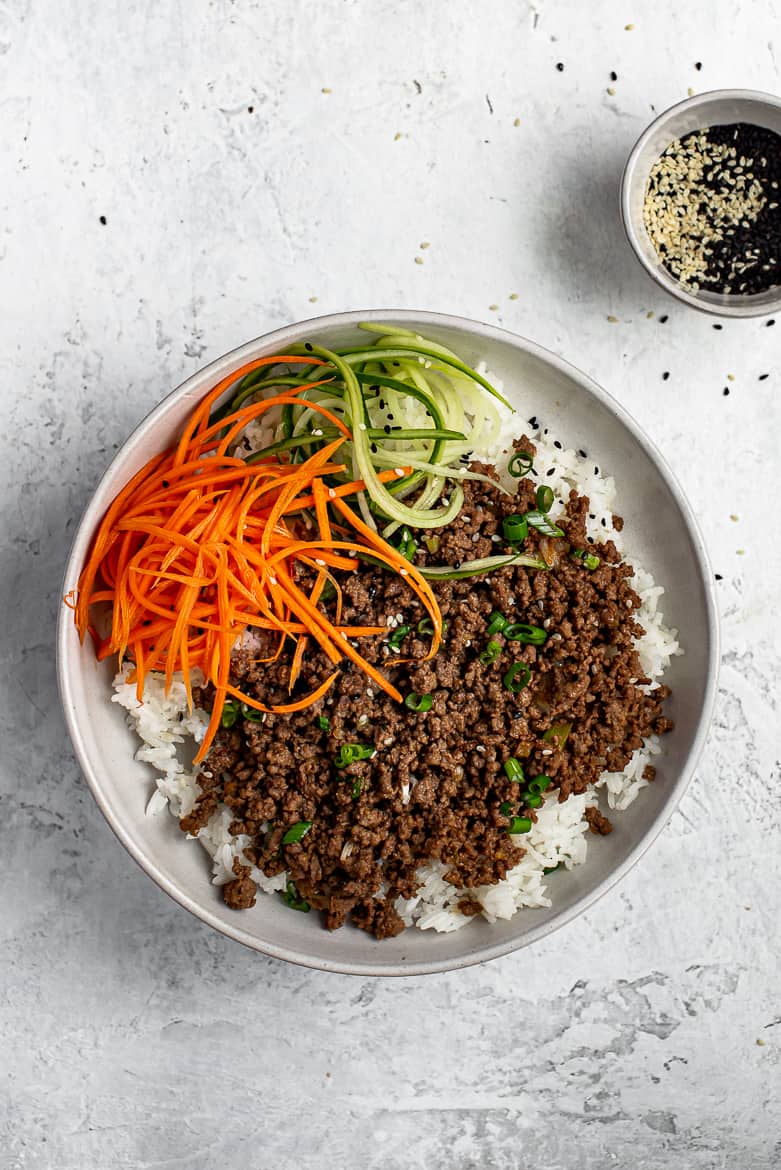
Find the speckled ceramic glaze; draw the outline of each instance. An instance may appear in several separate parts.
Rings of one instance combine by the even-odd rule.
[[[62,611],[58,634],[58,664],[61,695],[68,728],[86,778],[103,813],[122,844],[162,889],[214,928],[264,953],[324,970],[393,976],[441,971],[490,959],[539,939],[571,920],[620,880],[662,830],[684,791],[705,738],[713,704],[718,656],[718,630],[707,558],[690,508],[662,458],[625,411],[596,384],[567,363],[532,343],[496,328],[438,314],[387,311],[341,314],[293,325],[246,344],[209,365],[168,396],[135,430],[104,475],[80,523],[66,573],[65,590],[74,588],[94,528],[114,494],[150,456],[170,442],[193,407],[217,380],[251,359],[312,338],[331,347],[353,342],[359,320],[388,321],[416,329],[451,347],[472,364],[482,360],[504,384],[505,393],[518,410],[519,435],[528,416],[536,415],[568,446],[587,449],[598,466],[616,477],[627,552],[640,559],[667,591],[662,603],[667,624],[682,630],[686,654],[673,660],[666,679],[674,690],[668,708],[676,729],[664,738],[657,779],[615,823],[615,832],[593,845],[585,865],[551,877],[552,908],[520,911],[511,921],[490,925],[481,919],[450,935],[408,930],[396,938],[379,942],[353,927],[329,933],[322,929],[317,915],[292,914],[277,896],[260,896],[254,909],[237,913],[227,908],[210,880],[208,856],[194,843],[186,840],[172,817],[144,815],[153,782],[148,768],[132,759],[137,744],[119,709],[109,701],[113,668],[96,662],[90,645],[80,646],[69,612]]]

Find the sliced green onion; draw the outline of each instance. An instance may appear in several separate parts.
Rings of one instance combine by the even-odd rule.
[[[526,517],[518,514],[513,514],[504,519],[503,524],[503,535],[508,542],[514,544],[523,542],[526,538],[528,534],[528,522]]]
[[[413,560],[417,551],[417,547],[411,533],[410,529],[406,526],[401,529],[400,539],[397,548],[403,557],[409,561]]]
[[[511,834],[519,834],[528,833],[532,827],[532,822],[529,817],[513,816],[507,828],[507,832]]]
[[[326,731],[330,730],[330,720],[327,716],[319,715],[317,721],[319,729]]]
[[[363,781],[361,777],[355,779],[352,785],[351,792],[352,799],[355,800],[359,797],[362,791]]]
[[[519,760],[514,757],[509,757],[503,765],[505,773],[510,781],[514,783],[523,783],[524,779],[524,771],[523,766]]]
[[[514,454],[509,461],[508,466],[508,473],[515,478],[521,478],[527,474],[531,469],[533,465],[533,457],[525,452],[519,452]]]
[[[431,694],[417,694],[413,692],[407,695],[404,701],[407,708],[413,711],[424,713],[431,709],[433,701]]]
[[[532,779],[528,785],[529,792],[534,795],[539,795],[548,789],[552,782],[551,778],[544,774],[540,774]]]
[[[282,844],[286,845],[299,842],[309,831],[312,826],[312,822],[306,821],[301,821],[293,825],[284,835],[282,839]]]
[[[543,645],[547,638],[547,633],[543,628],[523,623],[512,623],[503,630],[504,636],[510,640],[518,641],[524,644],[529,644],[537,646]]]
[[[501,644],[491,639],[483,651],[479,654],[479,661],[485,665],[491,665],[500,655],[502,648]]]
[[[308,902],[299,895],[293,880],[288,880],[285,892],[283,895],[283,900],[288,907],[294,910],[306,913],[310,910],[310,906]]]
[[[236,722],[239,717],[240,711],[240,706],[238,702],[227,698],[224,703],[221,718],[221,726],[224,728],[231,728]]]
[[[537,487],[536,496],[536,505],[538,510],[543,513],[548,513],[554,501],[554,493],[552,489],[549,485],[541,485]]]
[[[438,552],[440,547],[440,538],[435,535],[425,539],[425,543],[429,553],[434,554]]]
[[[402,641],[410,631],[412,628],[408,625],[403,625],[396,628],[393,633],[388,639],[388,644],[394,648],[399,649]]]
[[[339,753],[334,761],[336,768],[342,769],[357,761],[372,758],[375,753],[375,749],[367,746],[355,743],[347,743],[340,746]]]
[[[544,513],[538,510],[526,513],[527,524],[534,528],[542,534],[551,537],[564,537],[563,530],[551,522]]]
[[[499,611],[496,610],[491,612],[488,626],[486,632],[489,635],[502,632],[508,624],[508,619]]]
[[[592,571],[599,567],[601,560],[599,556],[589,553],[582,549],[574,550],[571,554],[572,559],[582,560],[587,569]]]
[[[565,723],[555,723],[543,734],[542,739],[547,742],[553,742],[559,749],[563,747],[571,730],[572,726],[570,721]]]
[[[266,713],[251,707],[245,703],[241,703],[241,713],[243,717],[247,722],[258,723],[263,723],[266,718]]]
[[[499,809],[500,813],[505,816],[508,816],[512,814],[513,805],[509,802],[505,801],[500,804]]]
[[[541,795],[530,792],[528,794],[524,794],[523,801],[524,805],[527,807],[536,809],[542,805],[542,797]]]
[[[548,875],[553,873],[562,868],[563,863],[561,862],[556,865],[551,867],[547,867],[543,869],[543,874]]]
[[[503,678],[503,686],[512,693],[519,693],[527,687],[531,678],[531,671],[528,665],[522,662],[517,662],[512,665]]]

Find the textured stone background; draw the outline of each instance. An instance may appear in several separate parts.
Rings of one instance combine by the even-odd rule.
[[[2,396],[0,574],[1,855],[6,876],[0,916],[0,1168],[227,1167],[365,1170],[523,1170],[772,1168],[780,1162],[778,927],[781,902],[778,680],[781,563],[778,536],[781,322],[712,323],[666,299],[644,277],[623,243],[615,199],[621,164],[635,137],[656,111],[696,90],[734,84],[779,91],[780,29],[774,3],[473,0],[127,0],[0,0],[0,392]],[[73,526],[112,452],[146,410],[197,366],[266,329],[316,313],[373,306],[426,307],[499,322],[568,356],[618,396],[662,446],[698,512],[719,574],[725,654],[717,719],[698,775],[671,826],[633,874],[588,914],[537,948],[464,973],[387,983],[319,975],[267,960],[217,936],[175,906],[129,861],[100,817],[71,756],[56,697],[52,644],[62,570]]]

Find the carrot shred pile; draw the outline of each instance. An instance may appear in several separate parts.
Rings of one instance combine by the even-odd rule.
[[[354,646],[352,640],[388,633],[386,627],[342,625],[341,591],[333,570],[357,570],[360,551],[403,576],[430,616],[434,630],[430,656],[440,647],[442,617],[431,587],[410,562],[359,518],[346,501],[366,487],[362,480],[330,487],[326,478],[346,471],[337,459],[338,449],[352,435],[341,419],[326,409],[308,401],[341,435],[298,465],[273,458],[250,464],[228,453],[247,424],[269,411],[295,403],[305,386],[242,407],[210,424],[211,408],[231,385],[257,368],[281,363],[319,365],[314,359],[283,355],[254,360],[217,384],[190,415],[176,444],[150,460],[115,497],[96,531],[76,589],[68,598],[82,643],[88,632],[93,636],[98,659],[130,657],[139,701],[143,698],[145,678],[150,671],[164,672],[167,691],[177,671],[182,673],[190,707],[192,703],[191,671],[199,669],[216,690],[210,720],[195,760],[203,761],[218,729],[228,695],[259,711],[287,713],[302,710],[323,697],[335,679],[342,658],[350,658],[382,689],[401,702],[399,691]],[[336,669],[313,691],[286,704],[267,706],[230,684],[231,653],[248,628],[277,633],[277,650],[265,662],[277,660],[288,637],[295,643],[288,689],[295,687],[309,642],[316,643]],[[107,602],[111,613],[110,631],[101,637],[92,621],[92,606]],[[332,620],[318,603],[329,581],[336,593],[336,620]],[[298,565],[305,565],[317,576],[308,593],[298,585]],[[380,478],[386,483],[409,468],[382,471]]]

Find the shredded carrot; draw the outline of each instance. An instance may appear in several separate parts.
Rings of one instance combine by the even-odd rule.
[[[337,460],[339,447],[353,437],[341,418],[307,400],[338,431],[338,436],[301,464],[273,457],[252,463],[227,454],[248,423],[279,407],[296,404],[304,386],[251,403],[210,422],[211,410],[227,390],[253,370],[282,363],[322,365],[313,359],[284,355],[255,360],[220,381],[192,411],[175,445],[148,461],[117,494],[95,533],[76,590],[66,597],[82,640],[91,633],[99,660],[115,655],[132,663],[129,676],[141,700],[149,671],[163,672],[167,691],[177,671],[182,673],[191,707],[193,672],[198,670],[214,687],[213,711],[195,762],[203,761],[220,726],[227,695],[257,710],[284,713],[302,710],[321,699],[337,676],[336,670],[312,692],[284,704],[266,705],[230,684],[231,656],[247,631],[260,630],[278,638],[275,651],[258,662],[277,661],[288,638],[294,642],[288,689],[296,687],[309,645],[316,643],[335,667],[347,656],[384,690],[400,701],[399,691],[355,647],[358,639],[386,634],[385,626],[342,624],[342,592],[334,571],[355,571],[363,552],[403,577],[431,617],[434,630],[430,654],[436,652],[441,635],[441,615],[431,588],[419,572],[344,502],[366,488],[362,480],[330,487],[327,479],[346,470]],[[324,610],[321,597],[328,582],[336,592],[335,619]],[[110,627],[99,635],[94,607],[111,606]],[[299,566],[316,579],[308,591],[299,584]],[[378,475],[383,483],[399,475],[391,468]]]

